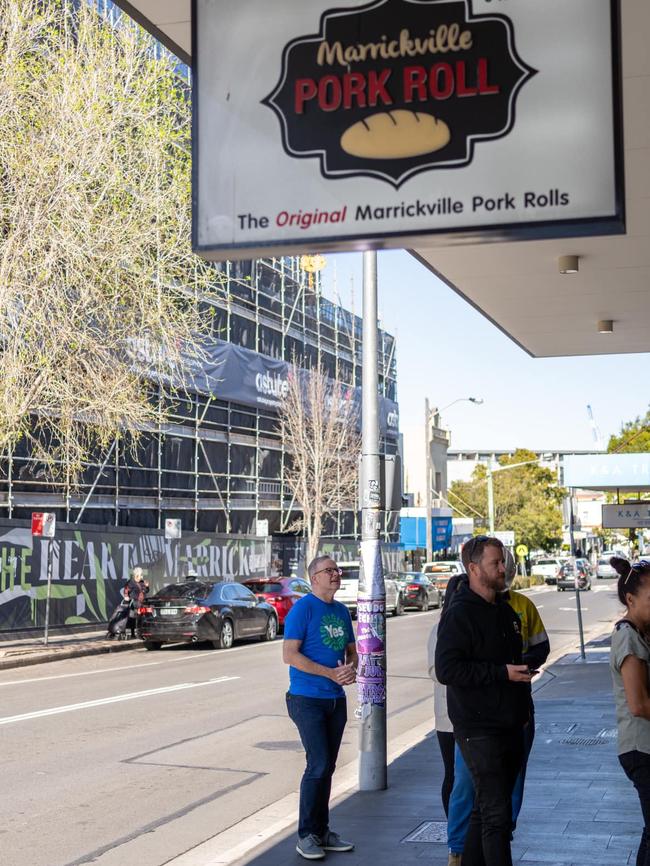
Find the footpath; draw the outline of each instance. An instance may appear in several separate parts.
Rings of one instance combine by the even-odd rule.
[[[620,767],[616,752],[616,724],[609,669],[609,635],[588,642],[586,663],[576,654],[565,655],[550,666],[535,685],[536,737],[528,768],[524,801],[513,843],[513,863],[534,866],[622,866],[634,863],[643,823],[636,793]],[[331,814],[331,827],[357,844],[354,852],[326,855],[332,866],[447,866],[446,827],[440,794],[443,771],[435,731],[430,730],[422,740],[389,765],[389,789],[381,792],[356,793],[336,799]],[[235,862],[240,866],[293,866],[305,862],[295,852],[295,827]],[[201,866],[220,866],[227,861],[207,856],[201,859]]]
[[[112,652],[119,652],[142,647],[142,640],[107,640],[105,628],[101,630],[86,632],[67,632],[63,634],[49,635],[47,647],[44,644],[42,635],[37,636],[31,635],[4,640],[0,640],[0,670],[44,663],[66,659]]]

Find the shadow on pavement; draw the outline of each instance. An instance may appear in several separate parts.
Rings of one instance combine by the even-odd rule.
[[[552,665],[535,691],[536,713],[536,738],[528,769],[525,798],[513,844],[513,861],[524,866],[621,866],[634,863],[643,822],[637,798],[619,764],[616,751],[616,726],[606,642],[602,637],[587,646],[587,663],[570,654]],[[442,765],[434,731],[389,766],[389,789],[383,792],[353,793],[335,803],[331,813],[331,827],[357,844],[353,853],[328,853],[326,861],[344,866],[399,866],[426,862],[432,866],[447,866],[447,854],[444,817],[440,797]],[[295,829],[239,862],[241,866],[276,866],[306,862],[295,852]],[[419,829],[419,841],[406,841]]]

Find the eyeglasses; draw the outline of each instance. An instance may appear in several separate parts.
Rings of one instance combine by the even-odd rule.
[[[328,567],[315,572],[313,576],[320,573],[328,573],[330,576],[337,575],[341,576],[343,572],[341,568],[337,567]]]
[[[482,547],[487,541],[495,540],[486,535],[477,535],[468,540],[464,546],[463,550],[468,552],[466,554],[468,562],[478,561],[474,558],[480,559],[483,552]]]

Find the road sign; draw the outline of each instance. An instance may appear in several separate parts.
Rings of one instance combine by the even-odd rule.
[[[514,547],[515,541],[515,535],[514,531],[495,531],[493,534],[504,546],[509,547]]]
[[[165,519],[165,538],[168,540],[177,540],[181,538],[182,531],[181,526],[181,519]]]
[[[529,551],[527,545],[521,544],[516,547],[516,553],[518,557],[523,558],[527,556]]]
[[[331,0],[194,0],[193,93],[194,247],[205,258],[219,260],[274,255],[408,246],[430,234],[443,235],[446,245],[469,234],[481,240],[575,234],[578,221],[581,233],[624,232],[620,128],[618,6],[613,0],[576,0],[550,3],[435,0],[336,3]]]
[[[602,526],[605,528],[650,528],[650,503],[630,502],[631,503],[602,505]]]
[[[44,512],[32,512],[31,532],[32,536],[37,537],[53,538],[55,534],[55,527],[56,519],[54,513]]]

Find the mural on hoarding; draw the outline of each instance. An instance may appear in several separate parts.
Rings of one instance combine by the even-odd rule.
[[[120,600],[120,592],[134,566],[142,566],[153,591],[171,581],[181,580],[190,574],[203,578],[234,580],[251,576],[264,576],[268,567],[267,544],[265,539],[187,533],[179,540],[166,540],[162,531],[58,525],[56,539],[32,538],[27,522],[0,520],[0,632],[43,627],[47,589],[47,545],[52,544],[52,578],[50,626],[81,625],[106,622]]]

